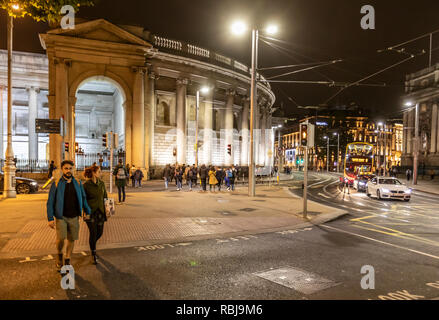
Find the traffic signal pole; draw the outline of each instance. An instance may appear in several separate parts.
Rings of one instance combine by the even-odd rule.
[[[308,178],[308,148],[306,145],[304,148],[305,154],[305,158],[304,179],[303,198],[303,218],[306,219],[307,219],[307,198]]]

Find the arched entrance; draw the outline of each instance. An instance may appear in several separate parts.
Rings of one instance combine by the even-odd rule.
[[[82,169],[90,165],[95,162],[100,163],[104,169],[108,169],[110,165],[110,151],[108,147],[103,146],[103,135],[108,132],[112,132],[117,135],[116,146],[114,150],[113,164],[119,159],[125,160],[126,150],[125,146],[126,98],[126,94],[120,85],[111,78],[102,76],[94,76],[86,79],[81,82],[76,90],[75,119],[75,140],[78,150],[75,161],[77,169]]]

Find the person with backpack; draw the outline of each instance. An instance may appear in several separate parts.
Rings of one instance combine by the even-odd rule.
[[[134,174],[137,169],[136,169],[135,165],[132,165],[131,169],[130,167],[129,175],[132,182],[132,186],[134,189],[135,185],[135,179]]]
[[[230,187],[233,192],[235,189],[235,182],[237,175],[236,170],[234,166],[232,166],[231,170],[230,168],[230,172],[231,174],[229,175]]]
[[[98,258],[96,252],[96,244],[103,234],[104,224],[107,220],[105,206],[105,201],[108,197],[105,184],[101,179],[101,169],[97,166],[93,166],[85,169],[84,176],[87,180],[84,184],[84,188],[88,204],[91,210],[90,218],[85,220],[86,223],[89,230],[89,244],[91,252],[93,264],[98,264]]]
[[[84,210],[87,217],[91,214],[91,210],[87,202],[85,191],[81,181],[74,178],[72,172],[74,164],[71,160],[64,160],[61,164],[62,176],[59,180],[52,184],[49,194],[47,204],[47,215],[49,228],[56,229],[56,245],[57,251],[56,262],[56,266],[59,272],[63,265],[70,265],[71,256],[73,251],[75,242],[79,237],[79,218]],[[63,250],[66,238],[67,240],[66,253],[63,261]]]
[[[122,160],[123,159],[119,159],[118,164],[113,171],[113,176],[115,176],[115,183],[118,189],[118,196],[119,202],[116,204],[121,204],[125,202],[126,195],[125,188],[127,184],[127,177],[129,177],[128,171],[126,169],[123,165]],[[123,199],[122,197],[123,194]]]
[[[189,186],[190,191],[192,191],[193,179],[194,172],[193,171],[193,167],[191,166],[192,167],[187,167],[186,170],[187,174],[186,172],[186,179]]]
[[[224,168],[216,168],[216,177],[217,181],[218,191],[221,191],[221,186],[223,181],[225,177],[225,173],[223,169]]]
[[[208,170],[204,164],[201,165],[199,172],[200,178],[203,192],[207,192],[206,185],[207,185],[208,171]]]
[[[140,168],[140,166],[134,173],[135,187],[137,188],[141,188],[141,181],[144,177],[144,175]]]
[[[227,188],[227,191],[230,191],[230,185],[229,174],[230,168],[228,168],[225,172],[225,179],[224,177],[225,184]]]
[[[192,186],[197,186],[197,182],[198,178],[197,180],[198,170],[194,163],[191,170],[192,172],[192,173],[190,177]],[[192,191],[192,188],[191,189]]]

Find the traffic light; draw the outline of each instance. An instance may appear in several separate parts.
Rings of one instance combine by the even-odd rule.
[[[103,147],[108,148],[108,140],[107,133],[105,133],[104,135],[103,133],[102,140],[103,144],[102,145]]]
[[[228,144],[227,148],[227,152],[230,156],[232,153],[231,144]]]
[[[300,139],[302,148],[303,147],[306,147],[308,142],[308,125],[306,124],[300,124],[300,135],[301,139]]]
[[[77,142],[75,142],[75,153],[79,153],[79,143]]]
[[[65,150],[65,152],[69,152],[69,142],[65,142],[64,144]]]

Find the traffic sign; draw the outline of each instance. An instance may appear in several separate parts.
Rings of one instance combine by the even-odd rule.
[[[61,134],[61,124],[60,119],[35,119],[35,124],[36,124],[35,128],[35,132],[38,133],[60,134]]]

